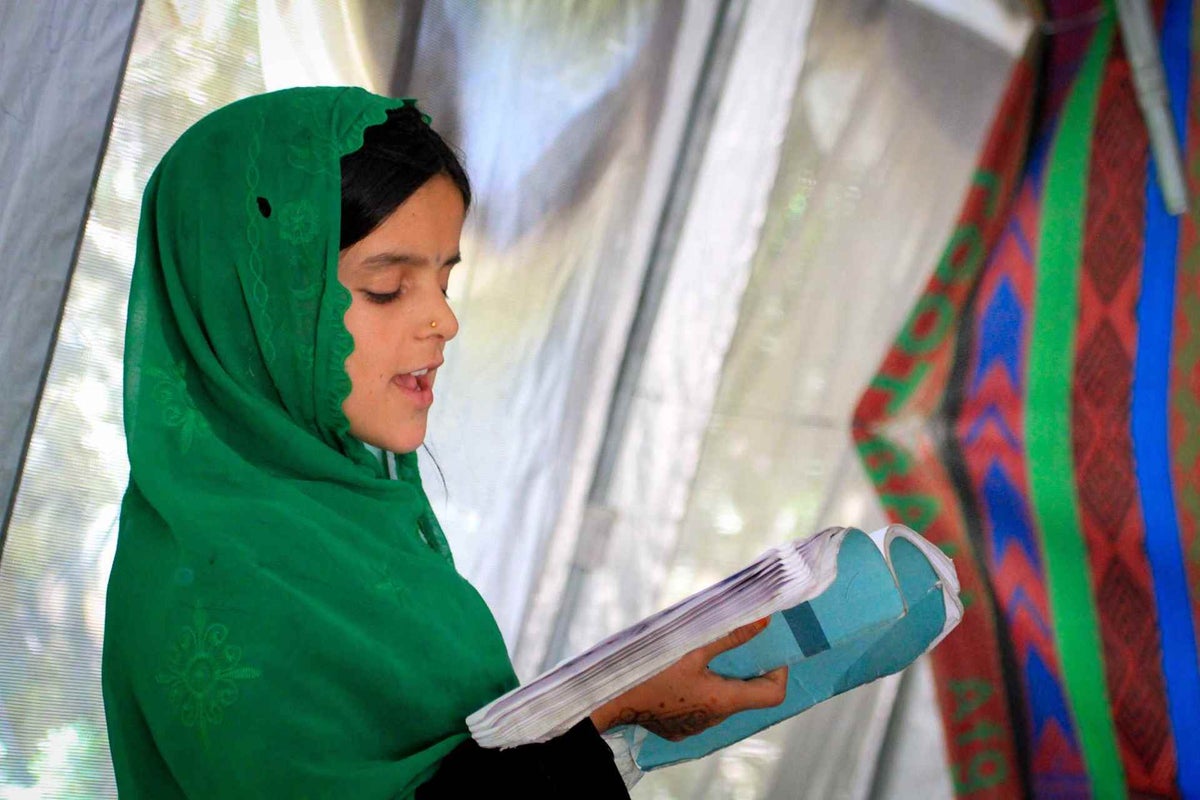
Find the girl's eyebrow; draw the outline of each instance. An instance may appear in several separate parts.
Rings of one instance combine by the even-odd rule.
[[[359,266],[370,269],[375,269],[396,266],[413,266],[418,267],[427,266],[431,263],[429,258],[404,252],[385,252],[375,254],[363,260]],[[456,253],[445,261],[442,266],[451,267],[461,262],[461,253]]]

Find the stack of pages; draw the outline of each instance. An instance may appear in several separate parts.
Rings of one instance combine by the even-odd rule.
[[[772,617],[766,629],[746,644],[718,655],[709,666],[727,677],[754,678],[785,664],[789,666],[787,697],[779,707],[737,713],[720,724],[680,742],[669,742],[634,724],[623,731],[637,765],[644,770],[697,758],[737,741],[849,689],[898,671],[936,644],[960,621],[962,610],[954,564],[938,549],[905,526],[893,525],[870,534],[854,528],[830,528],[814,536],[770,550],[751,565],[708,588],[620,632],[485,706],[466,720],[473,736],[482,747],[503,748],[549,739],[563,733],[594,710],[667,667],[687,653],[757,619]]]

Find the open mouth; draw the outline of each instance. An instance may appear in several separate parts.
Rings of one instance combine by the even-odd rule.
[[[432,385],[436,369],[424,368],[409,373],[399,374],[393,377],[392,382],[419,405],[427,407],[433,400]]]

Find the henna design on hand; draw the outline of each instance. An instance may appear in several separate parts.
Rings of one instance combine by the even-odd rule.
[[[677,742],[703,731],[723,721],[726,715],[718,714],[707,708],[699,706],[691,708],[662,712],[641,711],[631,708],[622,709],[613,720],[613,725],[636,724],[669,741]]]

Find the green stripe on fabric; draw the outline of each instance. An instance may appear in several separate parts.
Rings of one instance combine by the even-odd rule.
[[[1043,541],[1051,611],[1061,657],[1064,679],[1095,799],[1126,797],[1126,783],[1107,696],[1102,648],[1076,494],[1071,435],[1071,388],[1078,310],[1078,278],[1082,255],[1091,144],[1097,101],[1112,40],[1114,15],[1112,9],[1098,25],[1066,104],[1048,159],[1038,256],[1026,412],[1031,495]]]

